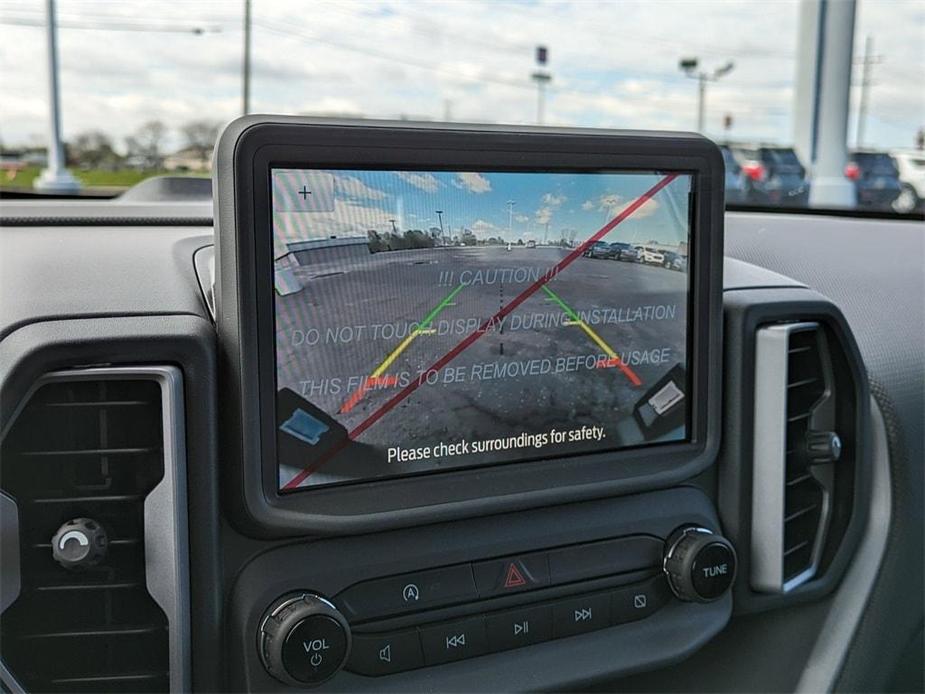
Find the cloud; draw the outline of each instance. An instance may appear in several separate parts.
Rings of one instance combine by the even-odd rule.
[[[521,223],[525,223],[529,220],[529,216],[524,214],[516,214],[513,218],[515,222]]]
[[[581,205],[581,209],[585,211],[589,211],[593,210],[596,206],[595,201],[591,200],[587,200]]]
[[[554,209],[548,206],[546,206],[539,209],[535,214],[535,218],[537,223],[543,225],[548,223],[551,221]]]
[[[502,230],[494,224],[482,219],[477,219],[471,226],[472,231],[479,234],[490,235],[501,234]]]
[[[677,71],[678,56],[698,54],[708,71],[730,58],[736,63],[734,72],[708,87],[706,129],[709,136],[723,136],[723,114],[733,114],[732,139],[790,141],[793,128],[793,84],[797,72],[798,0],[761,3],[745,0],[702,0],[698,2],[626,0],[620,3],[488,2],[401,3],[391,2],[324,3],[324,10],[301,16],[282,0],[254,2],[251,111],[287,114],[347,113],[373,118],[415,117],[493,123],[534,123],[536,116],[536,87],[530,80],[535,42],[541,37],[550,43],[554,80],[547,91],[546,120],[555,125],[625,128],[692,129],[696,121],[697,86]],[[172,130],[167,149],[183,145],[177,128],[206,114],[225,123],[241,113],[240,31],[242,3],[187,3],[147,0],[93,3],[93,23],[164,25],[218,27],[198,36],[190,32],[82,30],[71,27],[87,20],[80,0],[61,0],[59,4],[62,120],[66,138],[90,129],[102,129],[118,143],[146,120],[159,118]],[[884,57],[875,67],[866,134],[869,146],[909,146],[925,109],[925,90],[920,89],[925,60],[921,47],[925,21],[921,0],[858,3],[854,55],[863,55],[865,36],[875,36],[875,53]],[[43,3],[38,0],[18,0],[15,11],[33,25],[4,25],[0,51],[0,131],[6,145],[46,140],[47,118]],[[372,55],[367,47],[380,44],[382,35],[391,39]],[[775,26],[775,41],[767,42],[768,25]],[[856,115],[859,86],[851,90]],[[459,36],[466,36],[466,51],[459,51]]]
[[[568,199],[565,195],[548,192],[541,198],[544,205],[555,208],[560,206]]]
[[[337,190],[343,195],[353,198],[375,200],[385,199],[386,195],[383,191],[368,186],[357,178],[343,175],[335,175],[335,182]]]
[[[424,191],[430,193],[436,192],[440,185],[439,181],[432,174],[426,173],[404,172],[397,172],[398,177],[411,185]]]
[[[490,181],[481,174],[476,172],[463,172],[456,174],[456,178],[453,181],[453,185],[459,188],[467,190],[473,193],[480,194],[488,192],[492,190]]]
[[[597,209],[606,213],[611,217],[615,217],[624,211],[635,200],[627,200],[620,196],[615,194],[607,194],[600,196],[597,202],[598,206]],[[633,213],[634,219],[649,217],[660,207],[654,198],[650,198]]]

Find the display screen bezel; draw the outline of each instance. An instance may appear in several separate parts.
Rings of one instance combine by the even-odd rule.
[[[218,192],[219,215],[233,218],[233,232],[219,223],[219,342],[232,349],[224,350],[239,402],[230,403],[243,445],[231,468],[243,514],[264,528],[327,532],[397,526],[402,524],[644,489],[680,481],[705,468],[715,455],[718,426],[718,379],[720,280],[715,275],[721,261],[722,217],[722,159],[714,145],[698,137],[574,131],[483,129],[477,127],[327,122],[252,123],[224,145],[233,165],[229,182],[217,171],[218,186],[231,184],[235,195],[230,202]],[[581,172],[585,171],[676,172],[692,175],[688,355],[690,390],[688,441],[490,466],[455,469],[439,473],[363,481],[283,493],[278,490],[275,427],[276,376],[271,187],[272,168]],[[230,298],[236,310],[231,314],[221,308]]]

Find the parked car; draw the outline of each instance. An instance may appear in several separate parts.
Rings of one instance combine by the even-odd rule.
[[[769,146],[734,145],[729,148],[745,175],[745,203],[753,205],[794,206],[800,207],[808,205],[810,184],[806,178],[806,171],[793,149],[789,147]]]
[[[526,247],[530,249],[534,249],[538,246],[535,240],[532,239],[527,241],[526,246]]]
[[[610,258],[610,243],[603,241],[597,241],[588,248],[584,253],[585,257],[596,258]]]
[[[845,168],[845,176],[855,183],[857,208],[864,209],[892,210],[894,203],[903,190],[899,177],[899,172],[892,157],[887,152],[867,151],[856,151],[849,154],[849,161]]]
[[[634,262],[638,259],[638,254],[631,244],[624,242],[614,242],[610,244],[611,258],[616,260]]]
[[[746,176],[741,166],[736,159],[729,147],[721,144],[720,149],[723,156],[725,167],[725,200],[726,204],[742,204],[746,202]]]
[[[664,262],[665,258],[664,252],[654,247],[640,245],[635,247],[638,261],[643,263],[660,265]]]
[[[925,151],[919,150],[895,150],[890,153],[898,171],[902,189],[899,195],[893,203],[893,208],[896,212],[907,213],[925,209]]]
[[[665,268],[683,272],[687,270],[687,257],[678,253],[670,251],[663,251],[664,260],[662,262],[662,266]]]

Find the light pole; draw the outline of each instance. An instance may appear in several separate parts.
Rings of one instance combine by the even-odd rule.
[[[57,37],[55,0],[46,0],[47,28],[47,51],[49,78],[49,106],[50,124],[46,167],[35,181],[34,186],[37,190],[56,193],[76,193],[80,188],[80,184],[67,169],[61,135],[58,72]]]
[[[544,121],[545,103],[545,92],[546,84],[550,82],[552,78],[551,74],[545,69],[548,59],[548,51],[547,47],[541,45],[536,47],[536,61],[539,68],[531,74],[531,78],[536,82],[538,91],[537,112],[537,123],[542,125]]]
[[[250,81],[251,61],[250,57],[251,49],[251,0],[244,0],[244,40],[242,69],[243,73],[242,78],[242,115],[248,115],[250,108]]]
[[[437,210],[434,212],[438,215],[438,219],[441,232],[441,238],[442,238],[444,234],[443,217],[442,219],[443,211],[444,210]]]
[[[516,203],[516,202],[512,200],[508,200],[506,204],[509,208],[509,239],[512,235],[513,215],[513,209]]]
[[[703,70],[698,70],[699,64],[699,58],[694,57],[690,58],[682,58],[679,62],[679,68],[684,72],[686,76],[698,80],[698,106],[697,131],[703,134],[705,127],[705,117],[706,83],[718,81],[722,77],[732,71],[734,67],[733,61],[729,61],[710,73]]]

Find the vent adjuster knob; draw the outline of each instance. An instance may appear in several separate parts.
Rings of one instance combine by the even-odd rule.
[[[815,465],[831,463],[838,461],[841,455],[843,447],[841,439],[835,431],[808,430],[806,434],[804,444],[803,457],[807,465]]]
[[[106,556],[108,549],[108,536],[101,524],[93,519],[81,517],[69,520],[60,527],[51,540],[53,558],[62,567],[72,570],[82,570],[99,564]]]

